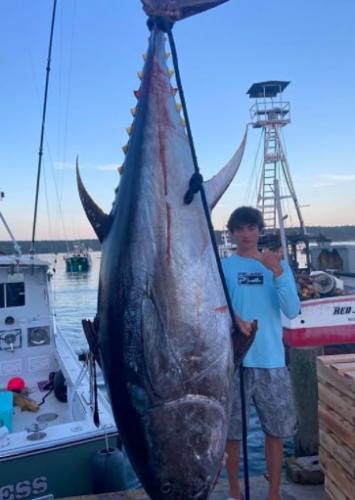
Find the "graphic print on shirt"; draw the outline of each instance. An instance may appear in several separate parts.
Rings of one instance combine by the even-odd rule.
[[[249,273],[245,272],[239,272],[238,275],[238,284],[241,285],[263,285],[264,281],[264,274],[261,272],[253,272]]]

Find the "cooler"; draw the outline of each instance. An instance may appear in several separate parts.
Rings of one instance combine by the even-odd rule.
[[[10,433],[12,430],[13,405],[13,393],[10,391],[0,391],[0,427],[5,425]]]

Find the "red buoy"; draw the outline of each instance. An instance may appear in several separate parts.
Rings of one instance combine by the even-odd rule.
[[[7,384],[7,390],[15,392],[20,393],[24,390],[25,386],[25,381],[20,377],[14,377],[10,379]]]

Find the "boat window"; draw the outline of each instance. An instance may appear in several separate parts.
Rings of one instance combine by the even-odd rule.
[[[0,301],[0,307],[10,307],[23,306],[25,303],[25,291],[24,282],[16,282],[14,283],[4,283],[0,285],[3,287],[2,292],[2,306],[1,303],[1,298]],[[0,289],[0,296],[1,294],[1,287]],[[4,300],[5,297],[5,302]]]
[[[4,292],[4,284],[2,283],[0,283],[0,308],[4,308],[5,307]]]

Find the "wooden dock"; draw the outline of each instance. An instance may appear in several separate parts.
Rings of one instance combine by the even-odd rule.
[[[281,500],[325,500],[326,498],[323,485],[307,485],[297,484],[290,482],[283,477],[281,491]],[[97,495],[93,495],[67,498],[66,500],[149,500],[149,498],[143,490],[132,490],[124,492],[109,493]],[[266,500],[267,496],[267,480],[262,476],[250,477],[250,496],[251,500]],[[210,498],[210,500],[227,500],[228,496],[228,488],[226,480],[220,480]]]

